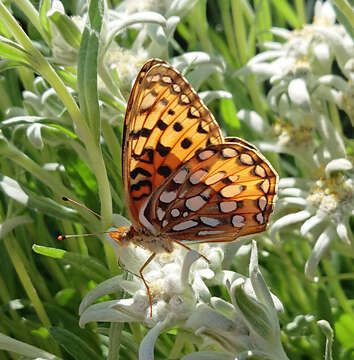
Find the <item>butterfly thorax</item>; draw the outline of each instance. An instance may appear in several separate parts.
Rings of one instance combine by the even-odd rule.
[[[169,253],[173,251],[173,242],[170,237],[166,236],[162,234],[158,235],[151,235],[148,231],[140,230],[135,229],[135,227],[131,225],[130,227],[120,227],[116,229],[117,230],[109,233],[110,237],[117,241],[120,245],[124,247],[133,244],[143,248],[154,253],[160,253],[167,252]]]

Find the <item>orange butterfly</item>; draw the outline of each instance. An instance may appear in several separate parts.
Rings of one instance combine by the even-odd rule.
[[[130,95],[125,116],[122,159],[123,178],[126,202],[132,223],[131,227],[121,227],[108,234],[123,247],[132,243],[153,253],[139,271],[141,277],[146,287],[152,315],[152,300],[149,287],[142,274],[143,270],[159,252],[172,252],[176,243],[189,249],[185,243],[224,242],[233,241],[241,236],[264,231],[273,210],[273,204],[277,189],[278,175],[271,165],[253,145],[238,138],[223,138],[219,127],[211,113],[184,77],[172,67],[162,60],[153,59],[145,63],[138,75]]]

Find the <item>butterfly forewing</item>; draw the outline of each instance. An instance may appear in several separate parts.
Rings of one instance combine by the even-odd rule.
[[[266,226],[273,208],[273,202],[276,191],[277,175],[268,162],[255,150],[239,142],[235,143],[229,143],[211,145],[197,152],[191,159],[186,162],[174,173],[170,175],[160,188],[155,191],[145,207],[143,217],[156,228],[158,233],[166,234],[175,240],[193,242],[232,241],[240,236],[263,231]]]
[[[143,228],[147,225],[139,220],[139,211],[148,198],[172,174],[184,163],[193,157],[197,151],[205,148],[211,144],[222,144],[222,137],[219,128],[212,115],[182,75],[167,64],[158,60],[153,60],[145,64],[138,76],[129,99],[125,123],[123,161],[125,192],[130,214],[134,225],[138,228]]]

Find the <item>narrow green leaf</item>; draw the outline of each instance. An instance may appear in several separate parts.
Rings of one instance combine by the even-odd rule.
[[[272,41],[273,36],[269,31],[272,25],[271,15],[269,3],[269,0],[258,0],[256,1],[255,2],[255,9],[256,7],[255,15],[256,13],[255,22],[256,30],[257,38],[258,38],[260,42],[271,41]]]
[[[79,49],[81,40],[81,33],[75,23],[71,20],[69,16],[58,11],[51,11],[48,16],[55,25],[63,38],[69,45],[76,49]]]
[[[298,18],[295,12],[287,0],[272,0],[272,4],[277,10],[284,18],[285,21],[293,27],[295,28],[299,28],[301,26],[301,22]]]
[[[78,67],[78,84],[80,108],[84,117],[94,134],[96,140],[99,141],[100,131],[100,118],[97,88],[97,62],[99,42],[99,37],[101,29],[104,9],[102,0],[90,1],[89,14],[87,23],[83,33],[79,52]]]
[[[51,0],[42,0],[40,1],[39,10],[39,20],[42,27],[45,32],[50,40],[52,39],[52,33],[50,25],[48,15],[47,17],[47,12],[50,10],[51,6]]]
[[[15,68],[19,66],[22,66],[23,64],[19,62],[15,61],[4,60],[0,60],[0,72],[2,72],[10,69]]]
[[[54,248],[49,247],[41,246],[34,244],[32,247],[33,251],[39,254],[53,258],[60,259],[62,259],[66,252],[65,250]]]
[[[106,267],[94,258],[76,253],[71,252],[60,249],[42,246],[37,245],[33,245],[32,249],[37,253],[43,255],[54,258],[63,260],[65,263],[69,264],[83,275],[86,279],[91,280],[91,279],[98,283],[104,280],[109,277],[109,272]]]
[[[82,221],[81,217],[78,215],[77,211],[74,210],[59,204],[52,199],[44,196],[39,196],[32,193],[23,185],[11,178],[0,174],[0,190],[9,197],[27,207],[41,212],[47,215],[52,216],[61,220],[65,219],[73,221]]]
[[[27,53],[21,46],[14,42],[8,39],[1,36],[0,37],[0,57],[4,58],[4,59],[17,62],[29,66],[30,62],[28,57],[29,57]]]
[[[93,360],[104,359],[98,354],[85,342],[79,337],[67,330],[61,328],[55,327],[50,327],[49,331],[52,337],[76,360]]]

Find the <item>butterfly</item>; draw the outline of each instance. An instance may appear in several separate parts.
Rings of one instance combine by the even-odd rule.
[[[199,243],[231,242],[241,236],[264,231],[271,215],[277,191],[278,175],[271,165],[255,146],[239,138],[233,137],[224,138],[219,127],[212,114],[185,78],[170,65],[160,59],[151,59],[144,64],[137,77],[128,101],[124,124],[123,139],[122,164],[125,199],[132,225],[128,227],[121,227],[109,233],[110,237],[119,243],[122,247],[133,244],[150,251],[151,255],[139,271],[146,288],[150,304],[150,316],[152,316],[152,299],[149,287],[143,276],[143,270],[153,259],[157,253],[172,252],[176,244],[189,248],[186,244]]]

